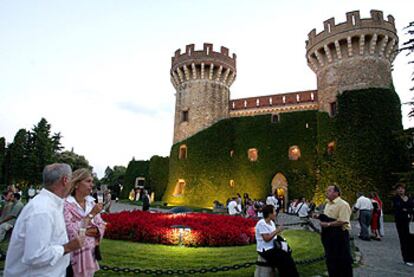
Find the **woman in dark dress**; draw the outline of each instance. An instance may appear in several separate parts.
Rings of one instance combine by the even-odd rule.
[[[412,198],[407,196],[406,193],[405,185],[401,183],[396,185],[396,195],[393,202],[394,209],[395,215],[395,222],[399,237],[401,250],[402,255],[404,263],[409,266],[414,266],[414,235],[410,234],[409,229],[409,224],[412,219],[413,213],[414,203]]]

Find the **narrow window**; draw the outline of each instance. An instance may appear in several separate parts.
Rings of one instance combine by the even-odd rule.
[[[284,96],[283,95],[282,100],[283,104],[287,103],[286,102],[286,97]]]
[[[235,183],[233,179],[232,178],[229,182],[229,186],[233,188],[235,185]]]
[[[230,157],[233,157],[234,155],[234,150],[230,150]]]
[[[260,100],[258,99],[256,99],[256,106],[258,107],[260,104]]]
[[[351,18],[352,20],[352,25],[356,25],[356,20],[354,15],[353,14]]]
[[[312,91],[311,96],[311,100],[314,101],[314,93]]]
[[[271,119],[271,123],[274,124],[279,122],[279,115],[277,114],[272,114]]]
[[[331,104],[330,102],[330,116],[336,116],[337,112],[337,106],[336,102],[332,102]]]
[[[176,184],[176,185],[174,189],[173,196],[180,196],[184,195],[184,191],[186,184],[185,180],[183,179],[179,179]]]
[[[290,161],[291,160],[298,160],[301,156],[301,152],[298,146],[294,145],[289,148],[289,153],[288,153]]]
[[[247,102],[248,101],[244,100],[244,108],[248,107],[247,106]]]
[[[252,162],[257,161],[258,157],[258,150],[256,148],[252,148],[248,150],[248,159]]]
[[[185,145],[181,145],[179,149],[179,158],[180,160],[187,159],[187,146]]]
[[[329,143],[328,144],[327,148],[327,152],[330,156],[331,155],[334,153],[335,147],[335,142],[333,141]]]
[[[232,109],[235,109],[235,102],[233,100],[232,105]]]
[[[273,98],[269,97],[269,105],[272,106],[272,99]]]
[[[298,93],[296,96],[296,101],[299,102],[300,100],[300,95]]]
[[[188,122],[189,120],[189,112],[187,111],[182,111],[181,122]]]

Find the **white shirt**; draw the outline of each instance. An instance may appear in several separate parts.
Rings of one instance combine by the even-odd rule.
[[[48,190],[42,189],[39,194],[24,207],[16,222],[8,249],[5,266],[4,277],[64,277],[66,274],[66,268],[69,264],[70,258],[70,254],[64,255],[64,249],[63,245],[68,242],[68,238],[63,213],[63,208],[64,200]]]
[[[308,215],[309,209],[308,205],[304,202],[302,202],[297,205],[295,213],[297,213],[299,217],[307,217]]]
[[[279,203],[278,199],[274,196],[268,196],[266,199],[266,205],[271,205],[275,207],[275,209],[277,209],[279,205],[278,203]]]
[[[86,217],[91,211],[95,205],[95,198],[91,196],[86,196],[85,199],[85,210],[82,208],[73,196],[68,196],[66,199],[67,202],[76,204],[77,210],[81,216]]]
[[[355,208],[357,208],[359,210],[373,210],[373,206],[371,200],[368,198],[364,196],[360,196],[357,200],[356,205],[355,203]]]
[[[255,234],[257,245],[257,252],[261,252],[274,248],[273,241],[276,236],[274,238],[267,242],[263,239],[262,234],[269,234],[275,230],[276,228],[274,222],[271,220],[268,225],[265,220],[266,219],[262,219],[257,222],[255,229]]]
[[[228,207],[228,211],[229,215],[235,215],[240,213],[241,212],[237,210],[238,206],[237,202],[234,200],[233,200],[229,202]]]

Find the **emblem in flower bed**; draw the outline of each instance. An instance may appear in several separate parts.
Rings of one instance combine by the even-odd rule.
[[[126,212],[104,215],[104,219],[107,223],[107,228],[105,233],[105,237],[111,239],[127,240],[139,242],[152,243],[171,245],[176,245],[180,244],[188,246],[226,246],[245,245],[254,243],[254,228],[256,223],[254,220],[236,216],[217,215],[211,214],[195,213],[177,214],[151,213],[138,211]]]

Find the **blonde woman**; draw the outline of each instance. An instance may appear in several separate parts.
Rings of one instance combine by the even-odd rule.
[[[104,234],[105,224],[100,215],[103,208],[102,204],[95,204],[95,199],[90,196],[94,185],[92,175],[88,169],[77,169],[73,174],[71,184],[72,191],[70,196],[66,200],[64,206],[64,214],[68,236],[71,239],[80,235],[85,237],[84,245],[81,249],[71,253],[71,267],[68,268],[68,277],[72,274],[70,268],[73,272],[73,276],[78,277],[87,277],[94,276],[94,274],[99,268],[97,261],[100,255],[98,246]]]

